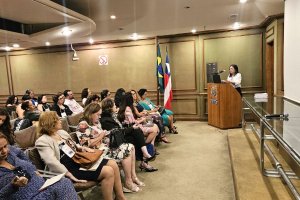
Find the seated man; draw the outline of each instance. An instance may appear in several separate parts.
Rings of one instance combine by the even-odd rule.
[[[74,99],[73,92],[70,90],[65,90],[64,93],[65,99],[64,104],[68,106],[73,113],[75,114],[83,112],[83,107]]]

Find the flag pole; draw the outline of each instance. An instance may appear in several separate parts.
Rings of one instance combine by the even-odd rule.
[[[159,105],[160,100],[160,96],[159,94],[160,90],[159,81],[158,74],[157,59],[157,54],[158,48],[157,50],[158,44],[158,38],[156,35],[155,40],[156,55],[155,53],[156,57],[156,72],[157,84],[157,88],[156,86],[157,90],[157,101],[156,105]]]

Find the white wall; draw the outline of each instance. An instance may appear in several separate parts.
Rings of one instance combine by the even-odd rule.
[[[300,0],[286,0],[285,3],[284,29],[284,89],[285,97],[300,102]]]

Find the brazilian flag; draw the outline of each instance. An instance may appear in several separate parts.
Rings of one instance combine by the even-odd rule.
[[[157,76],[158,88],[160,92],[160,93],[164,93],[164,74],[162,65],[162,61],[160,49],[159,44],[157,44]]]

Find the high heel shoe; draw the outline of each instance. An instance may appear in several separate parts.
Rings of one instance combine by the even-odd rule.
[[[177,134],[178,134],[178,132],[175,126],[174,127],[170,129],[170,133]]]
[[[147,167],[142,164],[144,163],[141,163],[139,167],[141,170],[141,171],[145,170],[147,172],[153,172],[158,171],[158,169],[151,166],[146,163]]]
[[[148,158],[143,158],[144,163],[145,162],[154,161],[156,159],[156,155],[154,155]]]
[[[137,178],[138,177],[133,177],[132,179],[134,183],[140,187],[142,187],[146,186],[145,183],[144,183]]]
[[[167,136],[164,136],[160,138],[160,141],[166,143],[173,143],[171,141],[167,141],[169,140],[165,137]]]
[[[123,192],[127,193],[136,192],[140,191],[141,189],[134,183],[129,184],[131,185],[126,185],[126,183],[124,187],[123,185]]]

